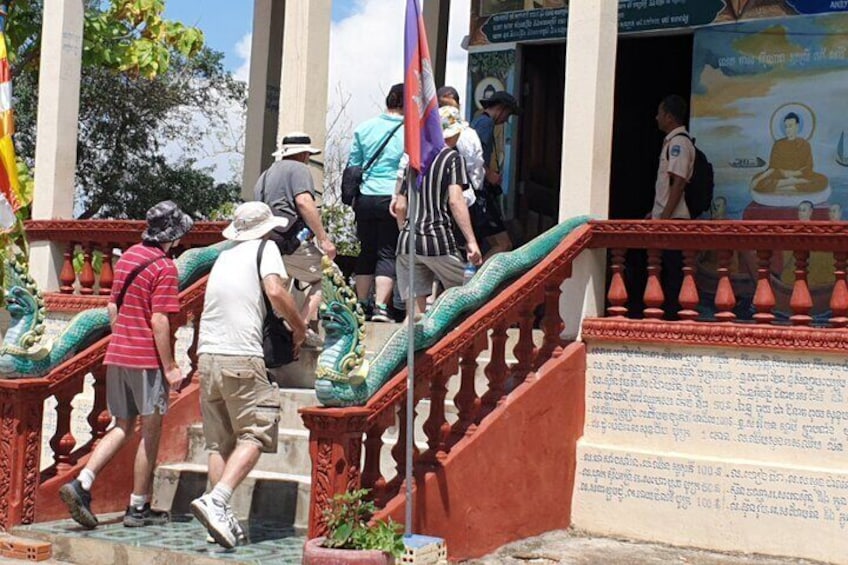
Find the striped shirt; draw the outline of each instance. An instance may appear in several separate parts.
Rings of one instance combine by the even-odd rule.
[[[125,280],[135,268],[153,258],[158,258],[142,270],[130,284],[120,308],[103,364],[142,369],[155,369],[161,367],[154,340],[151,319],[153,313],[174,313],[179,311],[178,288],[178,273],[173,261],[157,246],[138,244],[125,251],[115,267],[115,279],[111,290],[110,303],[116,303]]]
[[[469,185],[464,158],[454,149],[445,146],[436,157],[425,175],[417,199],[417,206],[414,227],[416,235],[416,254],[424,256],[439,256],[457,253],[457,246],[454,234],[454,221],[449,207],[448,186],[459,185],[464,189]],[[408,254],[409,223],[407,219],[398,239],[397,254]],[[405,192],[406,182],[401,189]]]

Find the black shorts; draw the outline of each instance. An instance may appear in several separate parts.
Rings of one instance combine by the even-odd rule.
[[[371,275],[391,277],[395,277],[395,252],[399,233],[396,219],[390,215],[389,210],[391,196],[380,196],[360,195],[356,202],[355,209],[357,232],[361,247],[361,251],[356,263],[355,271],[356,275]]]

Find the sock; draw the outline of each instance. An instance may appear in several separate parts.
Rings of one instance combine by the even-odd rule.
[[[213,488],[210,494],[212,500],[223,505],[228,505],[233,492],[228,486],[220,482]]]
[[[150,495],[138,495],[133,493],[130,497],[130,506],[134,508],[140,509],[144,507],[144,505],[150,502]]]
[[[86,468],[79,473],[78,479],[80,482],[83,489],[87,491],[90,491],[96,476],[94,472]]]

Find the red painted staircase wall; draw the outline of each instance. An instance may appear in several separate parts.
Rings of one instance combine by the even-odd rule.
[[[414,506],[414,531],[446,538],[450,560],[458,560],[482,556],[509,542],[551,530],[569,527],[576,465],[576,442],[583,434],[586,354],[583,343],[574,343],[540,367],[535,381],[519,386],[481,424],[473,436],[455,446],[439,470],[417,478]],[[403,494],[391,500],[380,515],[403,521],[405,504]]]

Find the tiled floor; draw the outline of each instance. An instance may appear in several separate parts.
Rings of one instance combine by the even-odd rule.
[[[93,530],[82,529],[71,519],[30,525],[26,529],[59,535],[102,540],[107,542],[160,549],[230,561],[260,564],[300,564],[305,537],[297,535],[291,528],[283,528],[276,524],[265,522],[244,523],[251,543],[230,550],[206,542],[207,533],[204,527],[190,516],[174,516],[171,523],[161,526],[152,526],[140,528],[124,528],[120,520],[122,515],[112,515],[105,522],[101,516],[101,525]]]

